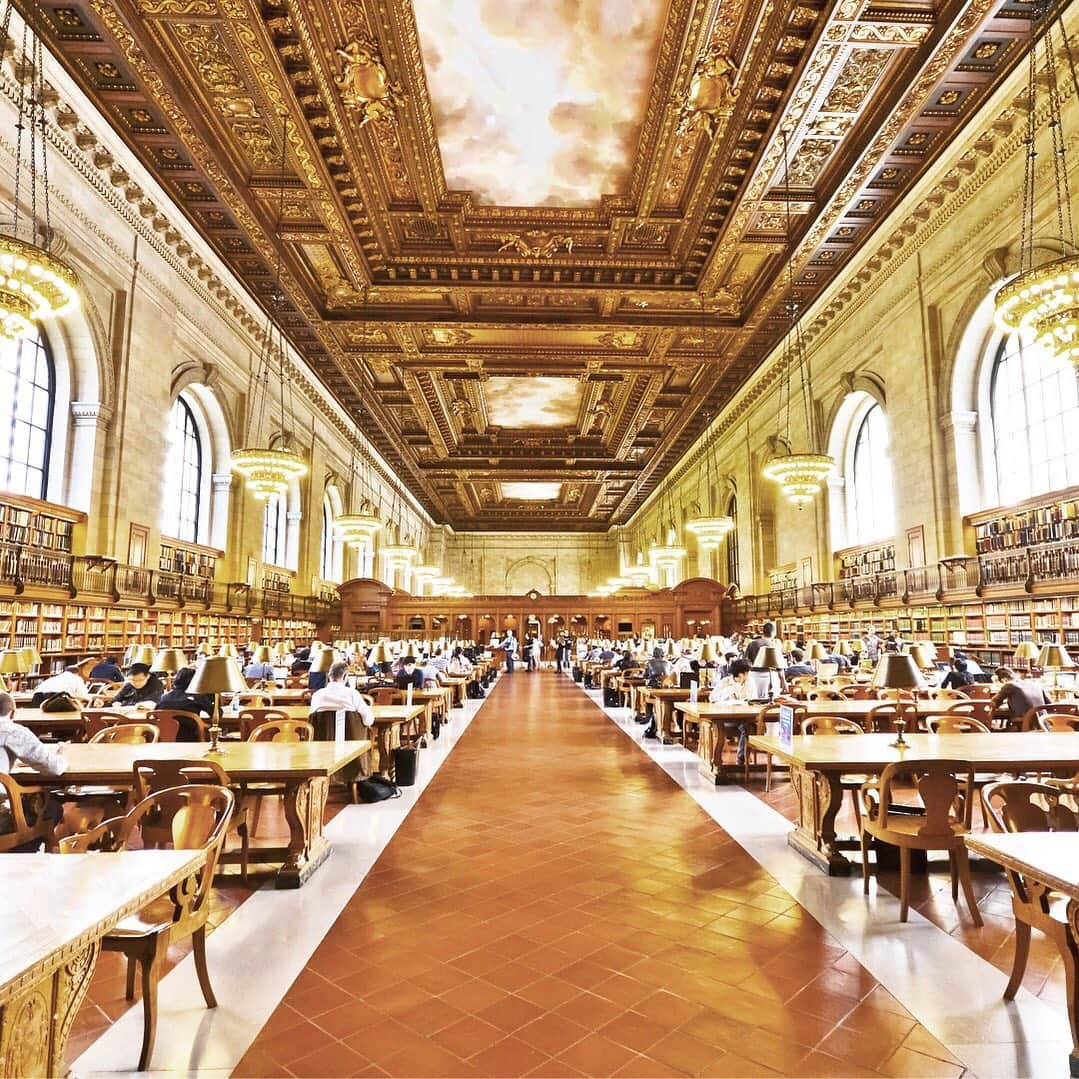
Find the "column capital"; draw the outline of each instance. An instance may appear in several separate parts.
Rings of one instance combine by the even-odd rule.
[[[211,483],[214,491],[230,491],[233,480],[233,476],[231,472],[225,473],[211,473]]]
[[[95,427],[101,422],[107,422],[111,417],[111,409],[99,402],[91,402],[73,401],[70,406],[74,427]]]
[[[978,413],[973,411],[953,411],[943,416],[943,425],[946,430],[962,433],[973,433],[977,427]]]

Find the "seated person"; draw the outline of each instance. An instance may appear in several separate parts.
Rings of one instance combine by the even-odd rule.
[[[124,677],[121,669],[113,656],[108,656],[93,666],[89,673],[89,679],[93,681],[103,681],[111,683],[122,682]]]
[[[39,707],[47,700],[61,693],[65,693],[74,698],[87,698],[89,694],[86,680],[95,661],[87,658],[80,663],[69,667],[63,671],[46,679],[38,684],[32,700],[32,707]]]
[[[1004,707],[1007,720],[1014,721],[1021,719],[1033,708],[1047,705],[1049,701],[1041,685],[1035,681],[1019,679],[1013,670],[1001,666],[995,671],[996,678],[1003,684],[991,703],[991,713],[995,713],[998,708]]]
[[[446,667],[447,673],[454,676],[459,676],[471,673],[474,668],[472,662],[466,657],[462,648],[458,647],[454,652]]]
[[[397,689],[407,689],[410,685],[417,689],[423,689],[423,671],[417,668],[414,657],[407,657],[403,662],[394,679]]]
[[[113,699],[111,704],[117,706],[127,706],[148,703],[156,706],[164,694],[165,688],[159,677],[152,673],[148,665],[143,663],[135,663],[129,668],[128,679],[117,695]]]
[[[786,669],[785,673],[788,678],[793,678],[809,676],[810,677],[815,676],[816,672],[810,664],[804,660],[804,652],[798,648],[793,648],[790,654],[791,662]]]
[[[437,649],[430,661],[428,665],[438,670],[443,671],[447,671],[450,662],[449,657],[445,655],[442,649]]]
[[[941,682],[941,689],[959,689],[974,684],[974,676],[969,672],[967,660],[960,658],[956,658],[952,668]]]
[[[177,672],[173,680],[172,688],[162,696],[158,702],[158,708],[189,712],[198,715],[213,716],[214,699],[212,694],[191,695],[187,690],[195,674],[195,668],[187,667]],[[179,727],[177,742],[196,742],[200,740],[200,729],[187,717],[176,717]]]
[[[253,661],[244,666],[243,673],[245,679],[254,679],[271,681],[275,681],[276,677],[275,670],[271,663],[258,663]]]
[[[59,748],[44,745],[30,729],[14,721],[15,705],[11,694],[0,692],[0,771],[10,773],[18,760],[37,772],[50,776],[60,776],[67,770],[67,763]],[[50,798],[41,805],[41,796],[34,794],[25,799],[24,811],[29,824],[43,816],[54,826],[62,819],[62,808],[59,802]],[[9,804],[0,798],[0,834],[13,831],[14,824]],[[37,850],[39,844],[35,842],[25,848]]]
[[[640,667],[639,662],[635,659],[631,651],[627,648],[623,652],[622,656],[616,664],[617,668],[623,671],[626,671]]]
[[[657,684],[672,673],[671,663],[664,657],[662,648],[657,646],[653,651],[652,656],[648,661],[645,667],[644,673],[649,682],[655,681]]]
[[[353,712],[359,715],[364,725],[368,727],[374,723],[374,713],[372,709],[356,690],[349,687],[345,681],[349,668],[346,662],[335,662],[328,671],[326,686],[313,693],[310,705],[310,713],[314,714],[320,711]]]
[[[422,677],[422,683],[421,688],[428,686],[437,686],[442,684],[439,676],[441,672],[431,664],[429,657],[424,657],[422,665],[419,669]]]
[[[734,659],[730,666],[730,674],[715,684],[709,695],[709,703],[747,702],[755,690],[750,680],[751,665],[745,658]],[[745,765],[750,720],[747,716],[747,723],[740,725],[738,740],[738,765]],[[755,731],[757,726],[753,717],[752,722]]]
[[[698,663],[695,669],[693,655],[688,649],[684,649],[678,658],[673,662],[673,673],[680,674],[693,672],[700,667]]]

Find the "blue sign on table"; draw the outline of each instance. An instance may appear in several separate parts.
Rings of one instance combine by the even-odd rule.
[[[780,740],[783,745],[790,746],[792,742],[794,722],[794,711],[793,707],[786,705],[779,706],[779,734]]]

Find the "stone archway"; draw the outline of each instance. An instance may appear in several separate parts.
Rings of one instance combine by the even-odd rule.
[[[533,557],[526,557],[507,566],[505,590],[506,595],[521,595],[531,591],[546,595],[553,594],[551,570],[546,563]]]

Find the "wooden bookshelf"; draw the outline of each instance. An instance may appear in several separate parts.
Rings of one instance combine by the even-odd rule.
[[[290,593],[294,574],[289,570],[279,567],[266,566],[263,573],[262,586],[265,591],[285,594]]]
[[[160,543],[158,568],[162,571],[208,579],[214,579],[217,560],[223,556],[223,552],[213,548],[186,542],[162,536]]]
[[[771,592],[775,593],[790,589],[797,588],[797,570],[793,567],[785,567],[777,569],[771,571],[769,575]]]
[[[976,553],[981,554],[1018,550],[1039,545],[1079,539],[1079,487],[1031,500],[1005,510],[995,509],[968,516],[967,522],[973,528]]]
[[[835,552],[837,580],[843,580],[893,571],[896,567],[895,554],[896,550],[894,542],[878,544],[846,549]]]

